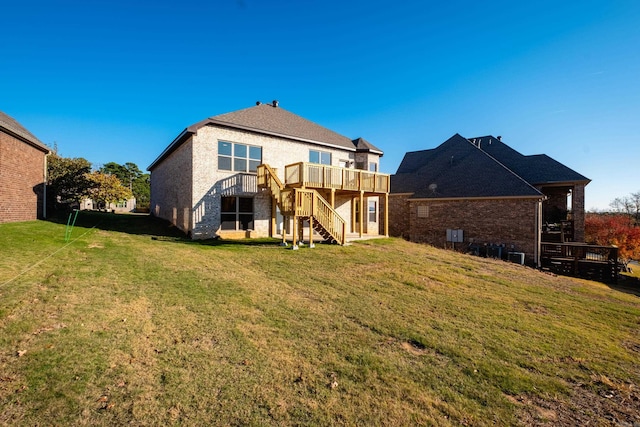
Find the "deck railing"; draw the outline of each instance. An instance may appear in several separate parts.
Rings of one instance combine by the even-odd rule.
[[[312,217],[321,224],[326,231],[330,233],[339,244],[344,245],[346,238],[346,224],[343,218],[314,190],[295,189],[296,199],[296,215],[303,217]]]
[[[557,243],[543,242],[541,245],[541,263],[543,269],[548,269],[558,274],[568,275],[578,277],[607,282],[613,282],[617,281],[618,268],[618,248],[614,246],[607,246],[589,245],[582,243]]]
[[[379,193],[388,193],[390,186],[390,176],[387,174],[365,171],[357,169],[345,168],[304,162],[301,162],[285,166],[285,183],[287,186],[355,191],[361,191]]]

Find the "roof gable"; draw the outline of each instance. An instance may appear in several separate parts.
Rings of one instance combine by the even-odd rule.
[[[4,113],[0,111],[0,129],[16,137],[42,151],[46,153],[50,151],[48,147],[21,125],[16,120]]]
[[[396,174],[391,177],[391,193],[414,193],[413,198],[449,198],[490,197],[540,197],[541,193],[524,180],[459,134],[456,134],[434,149],[407,153]]]
[[[383,152],[362,138],[353,140],[279,107],[276,101],[272,104],[265,104],[259,103],[255,106],[232,112],[213,116],[187,127],[148,168],[149,170],[161,161],[191,135],[195,133],[204,126],[223,126],[250,132],[259,133],[279,137],[330,147],[335,147],[353,151],[367,151],[382,155]]]

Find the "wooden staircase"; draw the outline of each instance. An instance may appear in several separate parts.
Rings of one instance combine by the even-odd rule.
[[[298,228],[304,220],[309,221],[309,227],[317,232],[328,242],[344,245],[346,240],[346,224],[344,220],[316,190],[288,187],[284,186],[273,169],[269,165],[263,164],[258,167],[257,173],[258,179],[258,187],[269,190],[274,198],[279,209],[283,216],[294,218],[294,247],[297,247]]]

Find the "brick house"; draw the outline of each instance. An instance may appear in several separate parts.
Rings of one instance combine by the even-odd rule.
[[[0,223],[33,220],[46,217],[45,189],[46,181],[46,156],[51,152],[48,148],[14,119],[0,111]]]
[[[540,261],[540,245],[542,241],[584,242],[584,191],[589,179],[545,155],[524,156],[504,143],[500,137],[488,136],[468,139],[456,134],[434,149],[406,153],[395,175],[391,176],[391,193],[389,197],[389,230],[391,235],[404,237],[412,241],[429,243],[436,246],[478,251],[493,250],[493,254],[506,257],[508,252],[523,253],[526,263],[537,266]]]
[[[343,242],[347,234],[386,234],[387,215],[379,210],[388,196],[389,175],[377,173],[382,152],[362,138],[352,140],[283,109],[275,101],[270,104],[259,103],[252,107],[212,117],[187,127],[147,168],[151,173],[151,214],[168,220],[195,239],[219,237],[230,238],[296,235],[314,229],[330,240],[331,229],[342,228],[344,233],[333,240]],[[324,213],[317,211],[321,205]]]

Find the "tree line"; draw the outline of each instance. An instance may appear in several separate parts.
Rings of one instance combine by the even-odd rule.
[[[50,210],[81,203],[85,199],[90,198],[100,206],[108,207],[112,203],[117,203],[135,197],[137,208],[148,208],[150,201],[150,175],[141,171],[135,163],[127,163],[121,165],[111,161],[93,171],[91,163],[83,158],[66,158],[59,155],[56,147],[48,158],[47,167],[47,198]]]
[[[640,190],[627,196],[615,198],[610,204],[611,211],[607,212],[590,212],[586,214],[585,227],[585,240],[589,243],[599,245],[614,245],[618,247],[618,255],[626,271],[631,260],[640,260]]]

